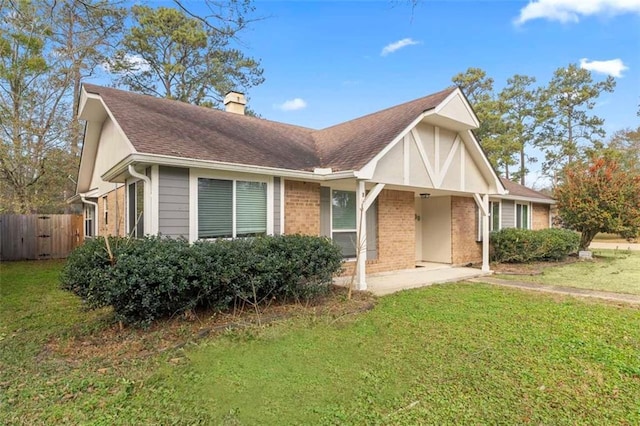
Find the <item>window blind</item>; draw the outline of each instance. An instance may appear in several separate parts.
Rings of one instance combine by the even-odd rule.
[[[229,238],[233,236],[233,181],[212,179],[198,178],[198,238]]]
[[[263,182],[252,182],[236,181],[236,236],[240,237],[266,234],[267,226],[267,184]]]

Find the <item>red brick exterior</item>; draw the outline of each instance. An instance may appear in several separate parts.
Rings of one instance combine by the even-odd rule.
[[[451,199],[451,238],[452,264],[457,265],[471,263],[477,263],[482,261],[482,243],[476,242],[478,225],[478,216],[476,204],[473,198],[452,196]]]
[[[373,261],[367,267],[367,272],[371,273],[402,269],[415,268],[415,196],[413,192],[392,190],[383,190],[378,197],[378,259]]]
[[[367,274],[389,271],[414,268],[415,264],[415,204],[413,192],[392,190],[383,190],[378,197],[378,241],[377,245],[378,259],[366,261],[366,270]],[[351,275],[356,262],[345,262],[343,275]]]
[[[289,180],[285,180],[285,199],[284,204],[285,226],[284,234],[291,234],[320,235],[320,183],[301,182]]]
[[[116,191],[115,189],[98,198],[98,209],[96,218],[98,222],[98,235],[117,235],[124,236],[126,232],[125,227],[125,186],[121,186]],[[104,206],[104,196],[107,200],[107,210],[108,214],[106,217],[107,221],[105,221]]]
[[[549,228],[549,224],[550,206],[543,204],[532,204],[532,229],[536,230]]]

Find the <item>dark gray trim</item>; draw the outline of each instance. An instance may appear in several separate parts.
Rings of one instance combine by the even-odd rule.
[[[283,213],[281,207],[281,177],[274,177],[273,180],[273,231],[274,235],[281,235],[282,232],[281,227],[281,219]]]

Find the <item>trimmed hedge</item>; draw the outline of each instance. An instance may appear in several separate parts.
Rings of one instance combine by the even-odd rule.
[[[511,263],[525,263],[535,261],[558,261],[577,251],[580,239],[578,234],[569,230],[552,228],[540,230],[530,230],[510,228],[492,232],[490,238],[493,250],[493,260],[498,262]]]
[[[185,240],[156,237],[133,239],[117,237],[108,237],[112,258],[103,237],[88,240],[71,254],[61,274],[62,287],[78,295],[92,308],[112,306],[118,321],[147,325],[156,319],[170,316],[203,306],[224,310],[237,302],[246,301],[252,303],[275,299],[282,300],[307,300],[327,292],[333,276],[341,268],[342,256],[339,248],[326,238],[296,235],[190,243]]]

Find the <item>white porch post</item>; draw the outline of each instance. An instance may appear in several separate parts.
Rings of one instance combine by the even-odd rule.
[[[482,197],[482,205],[483,203],[482,214],[482,271],[486,272],[490,272],[489,261],[489,195],[485,193]]]
[[[474,199],[480,211],[481,215],[482,243],[482,271],[486,272],[490,272],[489,261],[489,195],[487,194],[482,195],[476,193],[474,195]]]
[[[367,225],[366,227],[365,182],[359,179],[356,183],[356,199],[357,213],[356,218],[357,240],[357,244],[356,248],[357,252],[356,277],[356,290],[366,290],[367,286],[366,281],[366,263],[367,247],[366,243]]]

